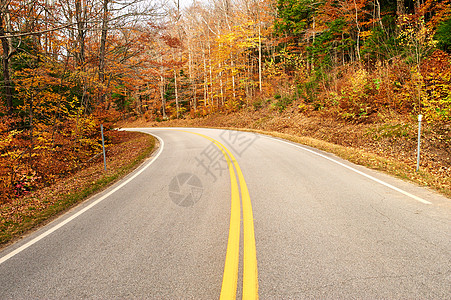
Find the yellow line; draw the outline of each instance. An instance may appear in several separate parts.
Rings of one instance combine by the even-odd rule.
[[[227,248],[223,276],[220,298],[221,300],[236,299],[236,293],[238,276],[239,254],[240,230],[240,198],[236,176],[231,161],[224,151],[224,150],[220,148],[227,161],[230,175],[231,187],[231,205],[230,224]]]
[[[241,190],[243,213],[243,246],[244,250],[243,259],[243,292],[242,299],[258,299],[258,272],[256,254],[255,238],[253,218],[252,206],[246,182],[237,161],[227,148],[224,147],[225,150],[231,157],[237,172]]]
[[[230,151],[222,144],[218,141],[205,135],[193,132],[180,130],[181,131],[198,135],[212,141],[221,151],[225,157],[229,168],[232,191],[232,198],[229,237],[221,291],[220,299],[235,299],[238,273],[239,245],[240,224],[239,220],[240,212],[239,197],[235,173],[233,170],[232,161],[237,172],[240,185],[243,210],[243,246],[244,250],[243,257],[243,292],[242,299],[258,299],[258,272],[256,254],[255,238],[251,200],[245,180],[237,161]]]

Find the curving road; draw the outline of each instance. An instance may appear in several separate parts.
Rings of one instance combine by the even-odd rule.
[[[207,129],[192,129],[139,128],[129,129],[153,134],[160,139],[160,149],[136,171],[107,190],[93,197],[53,222],[0,252],[0,299],[108,299],[115,298],[164,299],[251,299],[274,299],[335,298],[451,299],[451,200],[428,190],[342,160],[332,155],[304,146],[252,133]]]

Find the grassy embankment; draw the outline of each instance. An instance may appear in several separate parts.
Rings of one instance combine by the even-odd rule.
[[[155,139],[151,136],[143,133],[121,132],[117,141],[108,147],[107,158],[107,172],[104,171],[102,158],[87,166],[78,172],[65,178],[62,178],[52,185],[33,192],[26,196],[0,206],[0,245],[4,246],[9,242],[14,241],[22,235],[37,227],[47,223],[56,217],[95,193],[100,191],[130,172],[142,163],[153,151],[155,147]]]

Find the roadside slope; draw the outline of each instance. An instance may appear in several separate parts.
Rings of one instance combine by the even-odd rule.
[[[107,157],[107,173],[103,168],[103,160],[100,156],[95,162],[85,167],[76,173],[61,179],[52,185],[33,192],[27,196],[16,199],[12,202],[0,205],[0,248],[18,239],[22,235],[35,228],[44,225],[54,218],[90,196],[100,191],[109,185],[132,171],[146,158],[151,154],[155,146],[155,140],[152,136],[142,133],[124,132],[119,135],[118,140],[109,147]]]
[[[363,124],[354,124],[342,121],[313,112],[300,112],[294,108],[290,109],[282,113],[266,108],[256,110],[248,108],[235,113],[225,114],[213,114],[201,118],[173,120],[161,122],[150,122],[142,118],[126,121],[120,125],[126,127],[208,127],[244,130],[250,130],[286,139],[333,153],[352,162],[396,176],[436,190],[447,196],[451,196],[451,129],[446,126],[439,126],[428,124],[423,125],[421,156],[420,172],[415,172],[416,158],[416,125],[414,121],[397,116],[379,123]]]

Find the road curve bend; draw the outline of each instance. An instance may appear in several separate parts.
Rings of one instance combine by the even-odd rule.
[[[0,299],[77,299],[81,298],[198,299],[276,299],[335,298],[451,299],[451,200],[431,191],[381,173],[345,161],[333,155],[312,148],[254,133],[212,129],[184,128],[136,128],[130,129],[155,135],[160,141],[160,149],[138,169],[103,192],[94,196],[54,221],[0,252]]]

